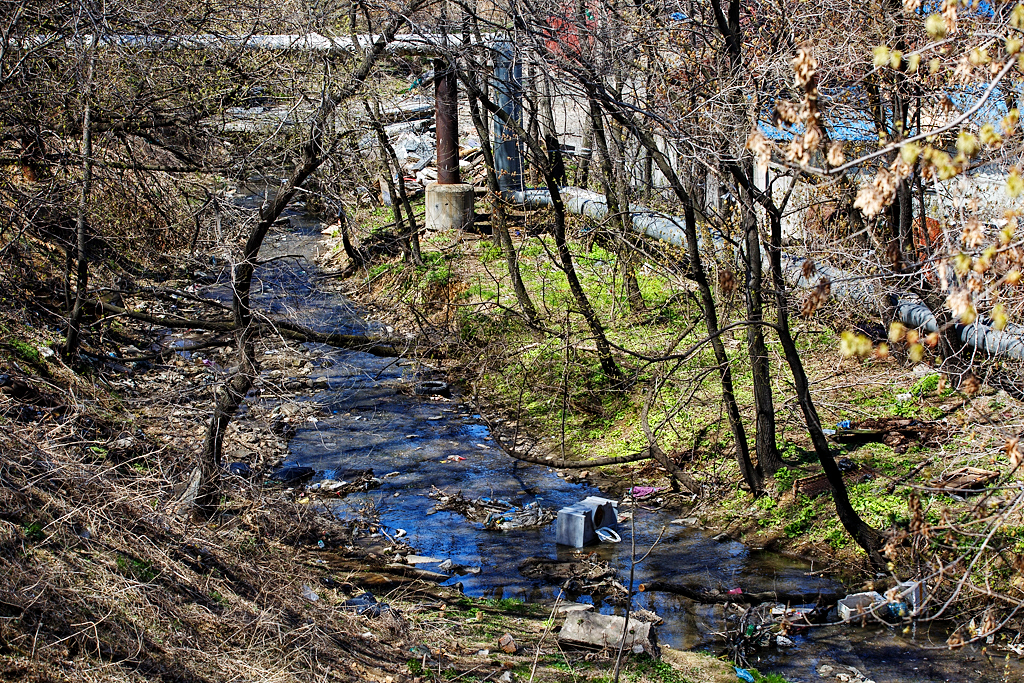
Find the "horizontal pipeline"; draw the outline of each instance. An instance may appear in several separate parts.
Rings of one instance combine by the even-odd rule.
[[[788,281],[799,287],[815,287],[816,278],[827,277],[831,280],[832,295],[874,307],[876,303],[873,286],[857,275],[820,263],[815,263],[815,273],[810,280],[803,275],[802,266],[806,259],[784,256],[784,272]],[[990,354],[1024,360],[1024,325],[1010,324],[1003,330],[998,330],[979,321],[969,324],[955,324],[956,333],[964,344]],[[681,247],[686,245],[682,219],[634,204],[630,209],[633,228],[638,233]],[[607,203],[604,195],[579,188],[563,187],[560,191],[566,211],[574,214],[587,216],[597,221],[604,221],[608,213]],[[911,328],[931,332],[938,331],[938,324],[930,309],[917,299],[906,295],[898,295],[895,304],[896,315],[901,322]],[[510,194],[516,204],[535,208],[552,206],[550,191],[543,189],[531,189]]]
[[[240,49],[279,51],[315,52],[331,54],[364,54],[382,36],[370,34],[354,36],[326,36],[316,33],[302,34],[263,34],[238,36],[213,34],[167,35],[110,34],[101,36],[96,42],[99,47],[137,49],[159,51],[182,50]],[[478,43],[473,36],[467,43],[455,34],[396,34],[384,50],[390,54],[409,55],[434,55],[478,44],[488,45],[496,39],[490,34],[482,35],[483,43]],[[38,35],[13,39],[9,42],[27,49],[52,43],[71,42],[78,44],[90,44],[92,37],[88,33],[72,36],[58,36]]]

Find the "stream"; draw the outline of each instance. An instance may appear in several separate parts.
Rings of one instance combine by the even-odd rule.
[[[317,361],[312,379],[327,388],[306,399],[320,407],[318,421],[302,423],[290,444],[290,462],[315,468],[319,479],[344,479],[347,471],[371,469],[383,481],[379,489],[350,495],[331,504],[339,518],[359,517],[371,505],[385,528],[407,532],[403,539],[421,554],[467,567],[471,572],[453,576],[448,583],[461,583],[466,595],[553,604],[559,592],[555,585],[521,576],[517,567],[529,556],[570,559],[580,551],[554,544],[554,523],[540,529],[495,532],[450,511],[427,514],[438,502],[428,497],[433,487],[474,499],[485,496],[519,505],[535,502],[555,510],[602,492],[587,483],[566,483],[553,469],[512,460],[495,445],[485,424],[454,388],[451,400],[398,391],[423,378],[416,363],[307,344]],[[1002,657],[989,658],[970,645],[955,653],[942,648],[947,634],[938,626],[924,624],[905,632],[881,626],[823,626],[793,637],[797,646],[784,651],[769,647],[752,656],[749,664],[763,671],[777,671],[790,681],[838,680],[833,676],[854,667],[866,679],[880,683],[1021,680],[1019,667],[1006,674]],[[773,554],[755,551],[733,541],[717,542],[698,527],[669,523],[681,515],[644,507],[635,510],[637,556],[643,555],[666,526],[663,537],[647,559],[636,565],[636,583],[654,580],[757,591],[776,589],[807,592],[842,589],[831,579],[813,574],[809,565]],[[340,294],[319,288],[313,258],[321,243],[320,224],[300,213],[291,213],[291,228],[270,234],[262,258],[282,257],[258,269],[253,298],[264,311],[297,316],[305,324],[323,331],[380,333],[382,324],[364,320],[352,304]],[[665,622],[657,627],[659,643],[673,648],[722,650],[715,633],[725,630],[725,610],[719,606],[702,606],[668,593],[639,593],[633,605],[656,612]],[[617,567],[620,581],[628,584],[630,556],[629,522],[617,526],[623,542],[590,546],[583,550]],[[622,608],[600,602],[595,607],[603,613],[622,613]],[[207,295],[224,297],[227,288],[222,284],[207,288]],[[824,664],[835,668],[827,680],[817,673]],[[588,603],[588,596],[562,596]],[[419,567],[436,571],[436,564],[425,563]]]

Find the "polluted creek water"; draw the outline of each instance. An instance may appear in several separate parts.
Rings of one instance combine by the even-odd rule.
[[[661,536],[653,552],[635,567],[636,583],[662,581],[718,588],[738,587],[747,592],[775,590],[794,593],[843,592],[843,587],[803,563],[748,548],[735,541],[719,542],[695,525],[678,523],[677,513],[637,506],[634,520],[618,524],[621,543],[603,543],[580,550],[555,545],[554,522],[540,528],[494,531],[453,511],[432,512],[438,501],[429,494],[440,490],[472,500],[485,497],[521,506],[534,503],[553,511],[602,492],[590,484],[566,482],[551,468],[514,461],[498,447],[485,424],[454,387],[452,397],[418,395],[409,389],[425,377],[422,366],[409,360],[386,358],[309,344],[318,366],[310,378],[321,390],[306,399],[317,406],[317,417],[300,425],[290,443],[290,463],[315,468],[317,480],[350,478],[371,469],[381,486],[328,503],[339,518],[361,517],[371,508],[388,534],[404,533],[402,540],[430,559],[418,567],[434,571],[446,559],[456,568],[448,584],[460,583],[467,596],[509,598],[552,604],[560,594],[557,585],[521,574],[518,567],[529,557],[571,560],[590,554],[616,568],[618,581],[629,582],[631,525],[639,557]],[[969,647],[954,653],[941,649],[947,635],[939,630],[835,625],[815,628],[793,637],[795,648],[765,648],[751,655],[750,666],[782,673],[788,681],[844,680],[895,683],[922,681],[1019,681],[1020,669],[1006,670],[1003,658],[992,659]],[[267,313],[295,316],[314,329],[350,333],[381,333],[384,326],[363,319],[356,308],[339,293],[320,289],[313,261],[321,238],[319,223],[293,213],[290,228],[272,238],[263,255],[277,259],[258,269],[253,300]],[[725,607],[698,604],[671,594],[643,592],[634,596],[633,607],[651,610],[665,621],[657,627],[659,643],[676,648],[722,650],[719,634],[727,628]],[[597,598],[595,608],[604,613],[622,613],[622,606]],[[225,296],[224,284],[208,287],[208,295]],[[562,600],[594,601],[589,595],[562,595]]]

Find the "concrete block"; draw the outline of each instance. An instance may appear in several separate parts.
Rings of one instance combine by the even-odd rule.
[[[443,185],[435,183],[431,183],[426,186],[426,216],[425,223],[428,230],[444,231],[455,230],[462,230],[472,226],[475,216],[475,193],[472,185],[466,184],[455,184]]]
[[[559,641],[573,644],[594,646],[602,648],[618,648],[625,628],[626,630],[625,647],[628,652],[644,652],[653,657],[657,657],[656,632],[653,624],[630,619],[627,630],[625,617],[587,612],[568,613],[558,637]]]
[[[912,610],[916,613],[923,605],[925,596],[924,585],[921,581],[910,581],[908,582],[897,582],[895,589],[897,598],[907,602]]]

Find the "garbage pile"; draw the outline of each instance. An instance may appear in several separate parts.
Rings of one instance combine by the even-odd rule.
[[[465,498],[461,492],[452,493],[433,487],[429,497],[439,502],[427,513],[428,515],[443,511],[454,512],[473,522],[482,523],[486,529],[500,531],[544,527],[552,522],[556,515],[554,510],[542,507],[537,501],[521,506],[517,506],[505,500],[483,497],[473,500]]]
[[[324,496],[331,496],[342,497],[348,494],[379,488],[382,484],[382,480],[374,475],[372,469],[350,471],[344,479],[326,479],[313,483],[306,488],[309,493]]]
[[[418,95],[405,95],[383,110],[384,131],[394,152],[408,196],[413,198],[422,194],[426,185],[437,180],[437,167],[436,130],[433,123],[434,105],[432,98]],[[459,147],[459,165],[462,182],[481,186],[487,180],[483,152],[479,138],[474,134],[464,132]],[[380,148],[378,137],[368,132],[360,141],[359,146],[364,153],[377,152],[379,158],[386,156]],[[380,177],[379,184],[381,203],[391,205],[397,198],[392,197],[390,188],[386,178]],[[391,181],[397,188],[398,178],[397,172]],[[469,121],[468,112],[459,119]]]
[[[571,594],[602,596],[605,602],[615,605],[625,604],[628,593],[627,589],[617,578],[617,571],[607,562],[595,559],[590,553],[571,560],[562,560],[539,557],[529,557],[519,565],[519,573],[528,578],[538,578],[559,585]]]

